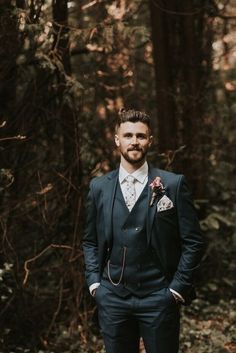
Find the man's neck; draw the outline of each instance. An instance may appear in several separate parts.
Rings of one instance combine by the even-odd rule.
[[[143,161],[133,164],[131,164],[123,158],[121,158],[121,166],[130,174],[131,174],[137,170],[142,167],[142,165],[147,161],[145,160],[141,160]]]

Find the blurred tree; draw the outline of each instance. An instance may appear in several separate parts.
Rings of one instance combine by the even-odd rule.
[[[54,41],[52,47],[51,55],[57,64],[56,74],[58,79],[57,86],[58,84],[58,98],[60,103],[59,107],[58,116],[61,121],[62,131],[63,131],[64,149],[63,153],[64,155],[65,175],[70,181],[72,187],[71,190],[71,196],[76,195],[73,191],[73,187],[76,188],[81,182],[82,171],[80,169],[80,148],[78,126],[79,102],[76,102],[74,97],[70,94],[69,90],[72,84],[72,80],[71,75],[72,75],[70,57],[70,45],[68,21],[68,1],[53,0],[52,6],[53,14]],[[76,210],[74,201],[71,205],[71,211]]]
[[[209,81],[212,69],[211,60],[212,30],[212,23],[208,15],[208,4],[204,1],[182,1],[178,3],[174,1],[162,1],[150,0],[150,6],[156,77],[156,86],[158,117],[158,136],[160,151],[168,154],[182,146],[186,146],[185,152],[180,157],[174,165],[174,169],[181,170],[188,176],[194,189],[194,194],[199,198],[203,197],[205,190],[204,186],[206,181],[206,163],[207,155],[205,149],[206,141],[209,145],[209,131],[205,132],[207,128],[204,118],[209,105],[210,94],[209,89]]]
[[[69,43],[67,20],[67,2],[47,2],[43,1],[20,1],[1,4],[1,59],[1,96],[4,100],[1,106],[1,124],[4,118],[6,124],[1,129],[1,166],[3,167],[1,175],[1,256],[0,267],[4,274],[2,281],[2,299],[0,313],[2,334],[1,343],[5,351],[19,347],[46,347],[48,339],[58,332],[57,321],[59,317],[66,321],[67,330],[77,328],[79,318],[78,313],[82,298],[83,287],[82,254],[79,248],[81,230],[81,184],[80,155],[78,133],[78,115],[82,85],[72,77],[70,66]],[[23,142],[15,142],[14,135],[21,135],[28,137]]]
[[[203,278],[212,278],[218,272],[221,281],[216,293],[210,295],[215,298],[226,289],[229,298],[233,281],[233,269],[228,260],[232,246],[232,232],[235,216],[235,146],[236,134],[234,121],[235,111],[235,16],[235,1],[185,1],[179,2],[154,0],[150,2],[140,1],[60,0],[0,0],[0,98],[0,149],[1,157],[0,186],[0,227],[1,231],[0,268],[1,297],[0,316],[0,346],[5,353],[27,350],[31,352],[101,351],[102,346],[94,320],[96,316],[93,302],[84,287],[82,250],[80,246],[84,217],[84,197],[91,175],[103,173],[115,167],[118,157],[113,144],[113,127],[118,109],[123,106],[145,110],[153,116],[154,128],[160,138],[149,157],[156,164],[163,159],[163,165],[185,173],[191,178],[195,194],[211,201],[201,225],[212,241],[205,259],[207,266]],[[207,296],[217,282],[215,278],[212,286],[206,289]]]
[[[1,18],[0,27],[0,39],[1,43],[0,52],[0,95],[1,99],[0,112],[1,120],[9,118],[12,113],[16,96],[16,87],[17,71],[16,60],[21,48],[22,44],[18,29],[18,18],[16,14],[12,11],[13,9],[10,0],[5,0],[0,3]],[[12,133],[14,131],[12,126],[13,120],[12,116],[11,123]],[[12,43],[16,43],[13,47]]]

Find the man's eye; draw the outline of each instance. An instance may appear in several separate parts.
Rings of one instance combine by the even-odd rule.
[[[127,138],[132,138],[132,134],[125,134],[124,137]]]

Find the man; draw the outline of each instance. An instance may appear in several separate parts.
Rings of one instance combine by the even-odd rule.
[[[89,288],[97,303],[99,320],[107,353],[138,353],[140,336],[143,338],[146,353],[177,353],[179,342],[179,307],[181,303],[189,304],[194,297],[193,276],[202,256],[203,242],[196,214],[184,176],[153,168],[147,164],[146,156],[153,139],[150,128],[150,119],[148,115],[139,111],[122,109],[119,114],[119,120],[116,127],[115,143],[120,152],[121,160],[119,169],[92,180],[88,197],[87,216],[87,224],[83,242],[86,268],[86,277]]]

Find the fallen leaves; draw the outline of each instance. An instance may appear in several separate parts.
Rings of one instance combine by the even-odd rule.
[[[221,299],[218,304],[212,304],[203,298],[197,300],[189,307],[183,309],[181,339],[181,348],[180,353],[236,353],[235,349],[236,347],[235,341],[236,335],[235,322],[236,324],[236,311],[232,309],[235,308],[236,300],[225,300]]]

